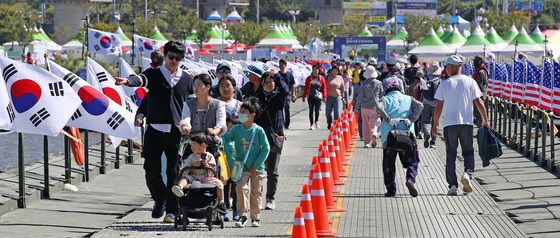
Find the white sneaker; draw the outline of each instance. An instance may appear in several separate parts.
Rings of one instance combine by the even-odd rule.
[[[473,192],[473,189],[470,181],[470,177],[467,173],[463,173],[465,174],[461,177],[461,181],[463,185],[463,192],[465,193],[469,193]]]
[[[309,129],[310,130],[315,130],[315,129],[314,125],[311,125]]]
[[[176,185],[171,188],[173,189],[171,189],[174,194],[178,197],[182,197],[184,196],[184,192],[183,192],[181,187],[178,185]]]
[[[368,143],[369,144],[366,144],[365,143],[364,148],[371,148],[372,146],[372,145]]]
[[[265,210],[274,210],[275,208],[275,200],[271,200],[267,199],[265,207]]]
[[[316,129],[320,129],[321,128],[318,123],[315,123],[315,127]]]
[[[447,195],[450,196],[457,196],[458,194],[458,190],[457,186],[454,185],[452,186],[448,189],[448,191]]]
[[[252,227],[260,227],[260,220],[252,220]]]

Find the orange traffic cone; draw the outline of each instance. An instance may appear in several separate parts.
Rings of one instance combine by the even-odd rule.
[[[311,167],[308,180],[308,185],[311,186],[313,181],[313,177],[314,165],[319,164],[319,158],[317,156],[313,156]]]
[[[345,185],[345,183],[340,180],[340,172],[338,166],[338,162],[336,156],[332,135],[330,135],[329,134],[327,143],[328,153],[330,160],[331,169],[333,172],[333,174],[336,174],[335,178],[338,177],[338,179],[335,179],[334,182],[335,185]]]
[[[333,163],[332,158],[329,153],[330,148],[329,148],[327,140],[323,140],[322,144],[320,146],[321,149],[322,147],[326,154],[326,157],[329,158],[329,162],[330,170],[332,176],[333,184],[335,184],[340,181],[338,170],[339,169],[333,169],[332,164]]]
[[[344,118],[342,121],[342,129],[345,143],[346,151],[346,152],[350,152],[351,150],[351,143],[350,132],[349,130],[347,121]]]
[[[307,238],[307,235],[306,228],[303,215],[302,208],[298,206],[295,210],[293,225],[292,234],[292,238]]]
[[[305,224],[307,236],[309,238],[313,238],[317,237],[314,218],[313,214],[313,210],[311,200],[310,190],[308,184],[304,184],[302,188],[302,193],[301,197],[300,204],[299,206],[302,208]]]
[[[325,192],[323,186],[323,182],[321,177],[321,173],[320,166],[315,165],[314,168],[314,177],[312,186],[310,191],[312,204],[315,221],[316,231],[318,236],[326,236],[333,237],[336,235],[329,229],[329,223],[326,203],[325,202]]]
[[[323,186],[325,193],[325,200],[327,207],[329,211],[335,208],[334,202],[334,198],[333,194],[335,193],[334,182],[332,176],[331,170],[330,159],[327,155],[326,151],[322,149],[321,154],[319,161],[321,173],[321,178],[323,182]],[[314,173],[314,178],[316,178],[316,176]]]
[[[338,134],[337,136],[336,132],[331,136],[333,137],[333,141],[335,153],[336,158],[338,167],[339,177],[346,177],[348,176],[344,173],[344,169],[343,167],[344,163],[343,156],[341,153],[340,148],[340,144],[338,138]]]
[[[343,156],[343,158],[345,157],[347,152],[346,151],[345,138],[344,140],[342,129],[342,123],[339,121],[337,124],[336,131],[339,140],[341,152]],[[346,159],[345,160],[346,162]]]

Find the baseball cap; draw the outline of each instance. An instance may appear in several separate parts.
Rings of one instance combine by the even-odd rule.
[[[463,60],[460,56],[456,55],[451,55],[453,56],[449,56],[446,61],[446,65],[450,65],[461,66],[463,64]]]
[[[247,70],[244,71],[248,74],[254,74],[260,78],[265,71],[261,65],[249,65],[247,69]]]

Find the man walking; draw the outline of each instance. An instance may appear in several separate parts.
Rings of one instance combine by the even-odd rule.
[[[432,136],[436,136],[438,131],[439,121],[443,110],[445,113],[443,120],[444,134],[447,158],[446,165],[446,177],[448,185],[448,194],[453,196],[458,194],[458,185],[455,167],[458,143],[460,143],[464,160],[464,174],[461,178],[464,193],[472,192],[471,180],[474,169],[473,128],[473,104],[476,106],[482,117],[482,126],[489,128],[486,109],[482,100],[482,94],[476,82],[471,78],[460,73],[463,60],[458,55],[453,55],[448,58],[446,62],[446,70],[449,78],[441,82],[434,97],[438,100],[435,108],[434,125],[432,128]]]
[[[289,129],[290,121],[290,104],[291,102],[295,102],[296,98],[296,93],[295,80],[293,75],[287,68],[287,61],[284,59],[280,59],[279,62],[279,67],[280,71],[275,75],[276,78],[285,82],[288,87],[290,93],[288,97],[286,97],[286,99],[284,107],[284,129]]]
[[[172,223],[178,208],[175,196],[170,192],[176,177],[177,156],[181,133],[178,126],[180,121],[183,106],[189,95],[193,95],[192,76],[178,68],[185,54],[185,46],[178,41],[170,41],[164,45],[164,65],[157,68],[150,68],[138,75],[131,76],[127,78],[115,77],[117,86],[122,84],[133,87],[139,86],[148,88],[150,97],[145,109],[148,126],[144,138],[144,144],[143,153],[145,158],[144,167],[147,186],[155,203],[151,214],[154,219],[163,216],[163,211],[167,213],[163,221],[167,223]],[[163,152],[167,159],[167,186],[163,181],[161,173],[162,169],[161,159]]]

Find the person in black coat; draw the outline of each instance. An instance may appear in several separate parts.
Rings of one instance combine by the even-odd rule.
[[[263,107],[263,113],[256,119],[256,123],[264,129],[271,148],[269,155],[266,161],[267,183],[266,204],[265,209],[270,210],[275,209],[275,204],[274,197],[277,190],[278,178],[278,169],[282,145],[277,142],[285,140],[284,133],[284,103],[289,93],[288,85],[282,80],[274,77],[274,72],[265,72],[261,77],[262,90],[255,95],[259,100]]]

